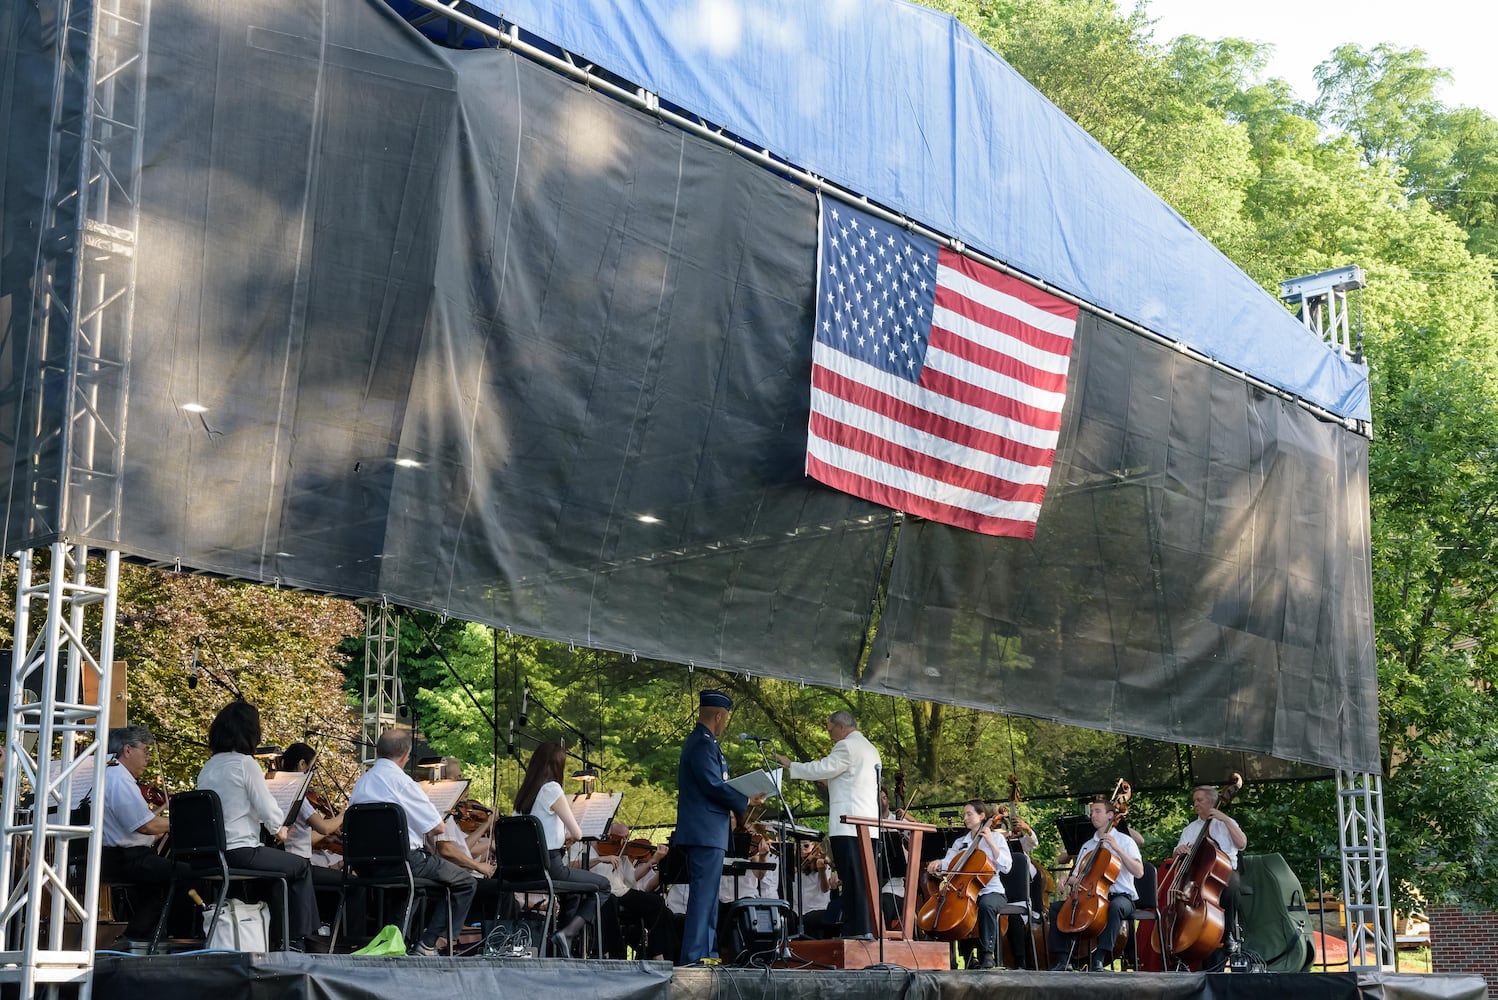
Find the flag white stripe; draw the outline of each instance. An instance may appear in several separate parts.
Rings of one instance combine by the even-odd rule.
[[[813,363],[835,373],[884,393],[901,401],[979,430],[1003,436],[1022,444],[1048,449],[1056,447],[1059,431],[1040,428],[1008,416],[997,414],[922,388],[909,381],[854,358],[817,340],[814,344]]]
[[[1040,370],[1063,376],[1067,373],[1069,365],[1069,354],[1060,354],[1040,348],[997,330],[945,307],[937,306],[934,311],[933,326],[942,328],[988,349],[1015,359]]]
[[[983,450],[966,447],[928,433],[814,387],[812,393],[812,411],[841,423],[938,460],[965,467],[1021,485],[1045,485],[1049,476],[1048,468],[1007,459]]]
[[[997,311],[1011,316],[1033,327],[1069,339],[1073,339],[1076,323],[1075,319],[1056,315],[984,284],[951,267],[939,265],[937,271],[937,287],[948,287],[965,297]]]
[[[985,516],[1033,522],[1038,518],[1040,503],[1002,500],[924,476],[907,469],[881,462],[862,453],[841,447],[812,435],[808,442],[808,453],[817,459],[851,474],[864,477],[917,497],[969,511]],[[1043,470],[1048,481],[1049,469]]]
[[[1025,382],[935,347],[927,347],[925,367],[949,375],[961,381],[993,392],[1022,404],[1055,413],[1061,412],[1066,394],[1039,389]]]

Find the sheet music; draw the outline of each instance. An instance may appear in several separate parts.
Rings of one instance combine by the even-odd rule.
[[[458,801],[466,797],[470,783],[469,779],[450,779],[452,780],[422,781],[417,783],[440,814],[444,815],[452,809]]]
[[[597,839],[605,836],[622,801],[622,793],[612,792],[576,793],[569,802],[584,839]]]
[[[281,771],[273,772],[266,775],[266,783],[284,818],[283,825],[292,825],[297,817],[292,815],[292,811],[305,796],[305,792],[313,772],[309,768],[308,772]]]
[[[763,793],[769,796],[779,795],[783,776],[783,768],[777,768],[772,771],[758,769],[744,774],[729,781],[728,785],[748,797]]]
[[[92,792],[94,772],[98,754],[92,754],[78,761],[72,775],[72,791],[70,809],[76,809],[87,795]],[[47,762],[50,782],[56,783],[62,772],[62,761],[53,758]],[[54,799],[51,808],[55,809],[56,803]]]

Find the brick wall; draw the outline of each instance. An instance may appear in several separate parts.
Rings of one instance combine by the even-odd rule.
[[[1434,973],[1461,973],[1482,975],[1488,985],[1487,993],[1490,1000],[1498,1000],[1498,912],[1467,912],[1455,907],[1436,907],[1429,912],[1432,965]]]

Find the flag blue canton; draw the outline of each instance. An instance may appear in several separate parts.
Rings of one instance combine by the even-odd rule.
[[[938,253],[936,244],[901,227],[842,206],[829,205],[822,213],[818,263],[822,271],[816,313],[816,336],[821,342],[893,375],[915,382],[920,376],[929,342],[936,288]]]

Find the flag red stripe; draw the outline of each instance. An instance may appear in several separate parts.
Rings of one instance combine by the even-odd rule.
[[[830,465],[808,454],[806,471],[808,475],[829,486],[879,504],[942,523],[991,535],[1033,539],[1035,532],[1034,521],[991,517],[910,494]]]
[[[1046,371],[1028,364],[1018,359],[983,346],[966,337],[941,327],[932,325],[929,342],[930,347],[942,350],[978,366],[992,370],[1036,388],[1055,393],[1065,393],[1066,374]],[[929,355],[926,370],[930,370]]]
[[[956,271],[971,279],[1035,308],[1075,322],[1079,316],[1079,307],[1015,277],[1003,273],[957,253],[946,247],[940,247],[938,257],[938,264]]]
[[[1028,445],[989,431],[984,431],[907,403],[877,389],[814,364],[812,373],[813,385],[843,400],[876,412],[892,420],[977,451],[984,452],[1030,466],[1049,467],[1054,457],[1054,449]]]
[[[938,285],[935,292],[935,302],[938,309],[943,308],[962,316],[986,328],[997,331],[1046,352],[1063,357],[1069,357],[1073,339],[1046,331],[1028,324],[1016,317],[999,311],[967,297],[949,286]]]
[[[810,431],[812,436],[838,446],[867,455],[891,465],[911,470],[918,474],[956,487],[1002,500],[1040,504],[1045,492],[1045,485],[1016,483],[967,466],[958,465],[894,443],[883,437],[838,421],[823,413],[811,414]]]

